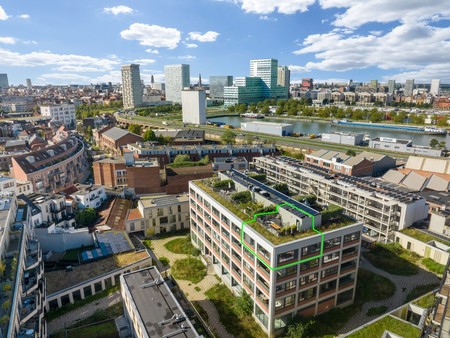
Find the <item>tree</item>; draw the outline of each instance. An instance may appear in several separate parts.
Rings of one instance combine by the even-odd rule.
[[[429,144],[431,148],[436,148],[438,146],[439,142],[437,139],[433,138],[434,139],[431,139]]]
[[[220,139],[223,144],[234,144],[236,136],[234,132],[230,130],[226,130],[222,135]]]
[[[278,191],[286,195],[290,194],[289,193],[288,185],[285,183],[276,183],[273,188]]]
[[[446,149],[446,141],[440,141],[439,143],[439,147],[443,149]]]
[[[149,129],[145,131],[143,135],[143,140],[146,141],[156,141],[157,139],[155,134],[153,130],[151,129]]]
[[[253,301],[249,294],[246,293],[244,289],[242,291],[236,302],[236,308],[237,312],[244,316],[246,315],[250,315],[253,311]]]
[[[189,155],[187,154],[179,154],[174,158],[173,163],[176,163],[187,162],[191,160]]]
[[[128,132],[129,131],[132,133],[139,135],[141,134],[141,126],[137,124],[130,124],[128,128]]]
[[[86,208],[78,213],[75,217],[75,219],[78,225],[84,226],[88,226],[95,222],[97,220],[98,216],[97,212],[95,209],[91,208]]]
[[[6,269],[6,266],[4,262],[0,259],[0,280],[2,280],[4,273]]]
[[[284,338],[299,338],[306,337],[307,333],[310,328],[314,323],[314,321],[310,321],[306,323],[299,322],[299,323],[292,324],[287,327],[287,330],[285,335]]]
[[[251,145],[253,144],[254,137],[251,135],[247,135],[245,138],[245,140],[246,144]]]
[[[348,149],[346,153],[346,155],[351,156],[356,156],[356,152],[354,150],[350,149]]]
[[[268,106],[265,106],[261,108],[260,113],[266,115],[270,113],[270,110]]]

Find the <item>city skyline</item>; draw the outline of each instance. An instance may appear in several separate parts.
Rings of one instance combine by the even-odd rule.
[[[414,79],[416,83],[430,83],[432,79],[440,79],[442,83],[450,83],[450,62],[447,56],[450,51],[450,11],[444,3],[438,1],[399,3],[393,5],[386,0],[351,1],[311,0],[200,0],[193,3],[168,0],[163,2],[153,3],[133,1],[82,3],[64,3],[53,1],[42,3],[7,2],[0,6],[0,73],[7,73],[10,85],[25,84],[28,77],[34,85],[53,84],[83,84],[121,81],[121,65],[133,63],[141,64],[141,77],[148,84],[153,74],[156,82],[164,81],[164,65],[181,63],[190,64],[192,74],[202,74],[203,80],[215,75],[248,76],[249,59],[278,58],[279,65],[290,66],[292,83],[300,81],[302,77],[312,77],[317,82],[345,82],[349,79],[365,82],[376,79],[385,84],[391,78],[402,84],[408,79]],[[192,83],[196,83],[196,76],[191,78]]]

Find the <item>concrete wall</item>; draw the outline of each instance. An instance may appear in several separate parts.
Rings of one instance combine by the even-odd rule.
[[[40,229],[39,227],[35,229],[36,236],[40,242],[41,248],[43,252],[47,252],[51,251],[59,253],[65,252],[67,250],[78,248],[82,246],[90,246],[94,245],[94,240],[92,234],[89,234],[88,228],[75,230],[74,232],[68,233],[49,233],[47,228]]]
[[[441,264],[446,265],[450,254],[446,251],[450,248],[440,243],[435,244],[440,246],[441,248],[432,245],[432,243],[429,244],[418,240],[400,232],[395,232],[395,241],[399,243],[402,247],[416,253],[421,256],[426,258],[430,258],[437,262]]]

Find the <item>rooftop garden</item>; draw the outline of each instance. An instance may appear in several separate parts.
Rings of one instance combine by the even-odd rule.
[[[395,317],[389,316],[389,315],[381,319],[348,336],[350,338],[356,338],[377,337],[381,337],[386,329],[387,330],[403,337],[417,338],[420,337],[421,331],[419,328],[408,323],[394,318]]]
[[[443,244],[450,247],[450,242],[440,238],[413,228],[406,228],[401,231],[401,234],[402,233],[418,240],[426,243],[431,241],[435,241]]]
[[[204,179],[200,181],[195,181],[196,185],[203,190],[238,217],[244,221],[249,221],[254,219],[254,215],[264,212],[269,214],[257,217],[254,222],[247,223],[247,225],[255,230],[271,242],[276,245],[319,234],[315,230],[311,229],[303,231],[299,231],[296,225],[283,225],[281,215],[276,213],[276,205],[265,206],[252,200],[251,193],[248,191],[236,192],[233,180]],[[342,214],[342,210],[335,206],[331,205],[322,211],[322,224],[317,229],[322,232],[334,230],[348,225],[354,223],[352,219]]]

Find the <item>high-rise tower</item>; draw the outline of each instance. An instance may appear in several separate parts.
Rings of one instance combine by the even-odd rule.
[[[139,64],[131,64],[122,66],[122,84],[123,100],[123,104],[125,109],[132,109],[138,107],[142,105],[142,97],[143,93],[141,80],[140,75]]]
[[[278,86],[282,86],[289,87],[290,85],[290,71],[288,67],[289,66],[278,66],[278,80],[277,82]]]
[[[0,89],[5,89],[9,87],[8,77],[7,74],[0,74]]]
[[[190,87],[190,66],[186,64],[178,64],[176,65],[167,65],[164,67],[165,73],[165,85],[166,101],[170,101],[174,103],[182,103],[182,97],[181,93],[184,88]]]

